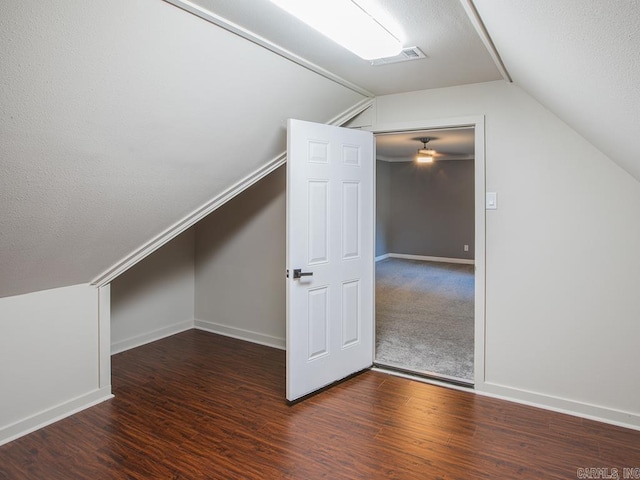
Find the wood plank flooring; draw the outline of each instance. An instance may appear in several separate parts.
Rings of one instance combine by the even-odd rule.
[[[113,390],[117,397],[0,447],[0,479],[321,479],[575,479],[579,468],[617,468],[622,479],[624,468],[640,467],[640,432],[412,381],[376,372],[366,372],[291,407],[284,402],[285,352],[199,331],[193,330],[113,356]]]

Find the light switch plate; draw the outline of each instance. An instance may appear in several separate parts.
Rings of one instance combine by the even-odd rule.
[[[489,210],[493,210],[497,209],[497,193],[495,192],[486,192],[486,209]]]

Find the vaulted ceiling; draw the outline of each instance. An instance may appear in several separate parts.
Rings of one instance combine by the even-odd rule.
[[[111,0],[104,2],[61,0],[54,2],[28,1],[0,3],[0,133],[0,157],[2,173],[0,180],[0,296],[88,282],[125,256],[245,176],[285,151],[286,119],[291,116],[325,123],[366,97],[161,0]]]
[[[386,11],[406,46],[418,46],[428,58],[405,63],[372,67],[280,11],[267,0],[198,0],[187,4],[177,0],[111,0],[107,2],[26,0],[0,3],[0,261],[0,297],[88,281],[250,173],[279,155],[285,148],[285,121],[289,116],[325,123],[370,96],[503,79],[468,13],[474,6],[513,80],[630,173],[640,180],[640,148],[635,138],[640,108],[640,4],[634,0],[465,0],[358,0],[368,8]]]
[[[402,63],[377,66],[372,66],[370,61],[359,58],[279,8],[269,0],[238,1],[234,0],[192,0],[188,5],[196,5],[201,13],[219,16],[263,38],[376,95],[387,94],[490,81],[502,78],[471,22],[461,2],[453,0],[358,0],[358,4],[385,20],[385,24],[402,42],[405,47],[418,46],[428,58]],[[168,0],[177,5],[185,5],[181,0]]]
[[[640,128],[640,2],[632,0],[473,0],[480,15],[515,83],[525,90],[633,176],[640,181],[640,143],[635,139]]]

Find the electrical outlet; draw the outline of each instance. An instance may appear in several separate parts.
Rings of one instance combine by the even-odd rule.
[[[467,252],[469,251],[469,245],[465,244],[464,247],[464,251]]]

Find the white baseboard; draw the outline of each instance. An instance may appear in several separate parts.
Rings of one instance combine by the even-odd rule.
[[[111,393],[111,385],[95,390],[43,411],[14,423],[4,427],[0,428],[0,445],[7,443],[83,410],[114,397]]]
[[[569,415],[640,431],[640,415],[563,399],[547,395],[543,395],[490,383],[485,383],[474,388],[460,386],[428,378],[421,377],[402,372],[388,370],[384,368],[374,367],[373,370],[392,375],[455,390],[469,392],[488,397]]]
[[[553,411],[578,417],[614,425],[635,430],[640,430],[640,414],[623,411],[562,398],[514,388],[485,381],[482,385],[476,385],[475,392],[481,395]]]
[[[390,255],[388,254],[382,254],[384,255],[376,256],[375,258],[375,262],[378,262],[386,259],[390,257]]]
[[[195,319],[195,328],[201,330],[226,336],[283,350],[286,349],[286,342],[285,338],[271,336],[260,333],[228,326],[209,321]]]
[[[194,328],[194,320],[187,320],[169,326],[116,342],[111,344],[111,353],[112,355],[159,340],[166,337]]]
[[[464,264],[468,264],[472,265],[476,262],[472,259],[467,259],[453,258],[443,257],[427,256],[407,254],[390,253],[385,256],[381,257],[390,258],[396,258],[413,260],[426,261],[448,263]],[[379,257],[376,257],[377,262]]]

